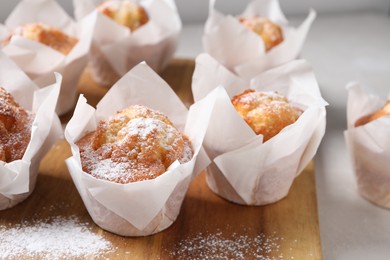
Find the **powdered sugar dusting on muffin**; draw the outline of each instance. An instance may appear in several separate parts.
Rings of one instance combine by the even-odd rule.
[[[31,137],[31,127],[34,117],[33,113],[30,112],[23,109],[6,90],[0,87],[0,161],[10,162],[17,160],[22,159]]]
[[[134,106],[122,111],[100,123],[97,131],[89,134],[82,138],[77,144],[79,144],[83,170],[97,178],[119,183],[125,183],[156,178],[167,170],[172,163],[177,160],[182,164],[192,159],[193,153],[190,142],[187,137],[183,136],[163,114],[144,107]]]
[[[251,91],[247,91],[244,93],[246,94],[241,96],[241,102],[245,105],[249,105],[255,103],[260,104],[266,102],[270,102],[276,105],[283,103],[288,102],[287,98],[273,91],[265,91],[259,92]]]
[[[275,92],[265,91],[256,91],[249,89],[240,94],[233,97],[232,99],[232,103],[238,112],[253,130],[257,134],[262,134],[264,142],[268,140],[280,132],[285,127],[293,123],[298,119],[302,112],[301,110],[293,106],[289,103],[287,98]]]

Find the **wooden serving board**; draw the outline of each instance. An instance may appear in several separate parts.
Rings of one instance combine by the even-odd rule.
[[[82,223],[87,223],[91,230],[112,243],[114,249],[99,256],[105,259],[222,259],[238,259],[238,253],[242,254],[242,259],[322,259],[319,231],[313,162],[307,167],[294,182],[289,194],[285,199],[270,205],[259,207],[240,206],[226,201],[211,192],[205,181],[205,173],[200,174],[191,184],[182,206],[180,214],[174,224],[166,230],[152,236],[135,238],[126,238],[104,231],[94,224],[87,211],[74,185],[64,162],[71,154],[69,147],[65,140],[59,140],[42,161],[35,190],[29,198],[15,207],[0,212],[0,226],[11,226],[25,221],[31,222],[55,216],[76,216]],[[174,60],[161,74],[187,106],[192,103],[191,87],[191,79],[194,67],[194,62],[190,60]],[[84,73],[79,85],[79,89],[86,97],[91,105],[95,105],[108,90],[92,82],[88,73]],[[225,251],[229,248],[226,243],[232,243],[232,247],[243,246],[231,254]],[[68,121],[72,113],[60,118],[64,124]],[[28,259],[28,255],[19,257]],[[94,256],[87,257],[95,260]]]

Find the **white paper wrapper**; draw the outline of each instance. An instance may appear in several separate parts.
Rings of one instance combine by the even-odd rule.
[[[249,79],[268,69],[273,68],[298,57],[305,40],[307,34],[316,15],[315,11],[311,10],[304,22],[297,28],[291,27],[285,17],[280,8],[278,0],[255,0],[250,2],[245,11],[239,16],[249,17],[258,16],[267,18],[280,26],[284,37],[284,41],[270,50],[269,52],[265,52],[264,42],[261,37],[247,29],[239,22],[237,18],[230,15],[225,15],[214,9],[215,0],[210,0],[210,5],[209,16],[205,26],[203,38],[203,44],[205,51],[212,56],[231,71],[244,78]]]
[[[171,59],[177,47],[178,39],[181,29],[181,21],[173,0],[152,0],[138,1],[145,9],[149,16],[149,21],[145,24],[133,32],[102,14],[95,10],[98,1],[88,0],[74,0],[75,12],[75,16],[79,19],[92,12],[95,17],[94,35],[92,52],[90,58],[90,67],[92,75],[95,81],[102,85],[110,87],[122,76],[141,61],[146,61],[150,67],[157,71],[161,71],[168,63]]]
[[[31,139],[22,159],[7,163],[0,161],[0,210],[12,207],[27,198],[32,192],[34,188],[38,172],[39,163],[43,157],[62,134],[62,128],[58,117],[55,112],[56,105],[60,89],[61,79],[61,75],[56,73],[56,83],[50,86],[40,89],[15,64],[0,51],[0,85],[8,91],[22,107],[35,114],[35,118],[32,124]]]
[[[179,213],[181,205],[190,182],[193,177],[208,165],[210,161],[201,148],[209,117],[209,112],[204,110],[201,106],[193,105],[189,112],[170,87],[149,67],[144,62],[135,67],[114,85],[98,105],[96,110],[87,104],[84,97],[80,96],[75,112],[65,130],[65,136],[71,146],[73,156],[66,161],[73,180],[82,198],[89,213],[97,225],[114,233],[125,236],[146,236],[164,230],[174,222]],[[170,166],[168,171],[155,179],[125,184],[119,184],[97,179],[82,171],[80,160],[79,149],[74,143],[87,133],[96,129],[97,122],[106,117],[113,114],[122,109],[135,104],[144,105],[162,112],[168,116],[177,128],[188,136],[192,143],[195,154],[191,161],[181,165],[177,162]],[[193,117],[201,113],[203,117]]]
[[[75,103],[78,81],[87,63],[92,39],[92,28],[90,28],[94,23],[94,17],[88,17],[76,23],[54,0],[22,0],[15,8],[9,16],[0,30],[0,41],[4,41],[15,28],[21,25],[29,23],[40,22],[44,23],[59,29],[65,33],[78,39],[78,43],[73,48],[69,54],[65,55],[43,44],[17,36],[13,37],[10,43],[1,49],[8,56],[40,87],[46,86],[55,82],[54,72],[60,72],[63,76],[63,80],[56,112],[61,115],[67,112],[73,108]]]
[[[217,61],[207,54],[200,54],[196,60],[196,67],[194,72],[192,89],[196,103],[201,102],[203,106],[207,107],[212,113],[207,133],[203,144],[210,158],[213,162],[207,171],[207,183],[214,192],[227,199],[236,203],[248,205],[262,205],[275,202],[286,196],[294,179],[305,167],[315,154],[325,131],[326,113],[325,107],[327,103],[322,99],[318,85],[310,67],[306,61],[300,60],[293,61],[264,73],[249,81],[239,78],[221,65]],[[259,91],[275,91],[287,97],[290,102],[300,107],[304,112],[295,123],[286,127],[278,134],[263,144],[261,135],[256,135],[237,112],[231,102],[231,98],[249,88]]]
[[[380,109],[385,103],[385,101],[376,96],[370,95],[363,90],[358,83],[349,83],[347,86],[348,91],[347,118],[348,128],[344,133],[346,142],[351,158],[356,177],[359,192],[363,197],[376,204],[383,207],[390,208],[390,172],[389,168],[390,152],[390,138],[389,134],[390,124],[390,117],[384,117],[359,127],[354,127],[356,120],[363,116],[370,114]]]

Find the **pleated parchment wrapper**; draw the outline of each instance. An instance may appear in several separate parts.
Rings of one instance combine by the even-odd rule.
[[[192,88],[196,103],[201,102],[212,113],[203,146],[213,163],[207,168],[207,182],[211,190],[227,200],[244,205],[263,205],[275,202],[286,196],[294,180],[307,165],[315,154],[325,132],[326,118],[326,102],[321,96],[317,82],[308,63],[302,60],[293,61],[281,66],[263,73],[249,81],[239,78],[206,53],[197,56]],[[256,135],[234,108],[231,102],[233,96],[241,93],[248,88],[258,91],[275,91],[288,98],[289,102],[305,111],[296,122],[286,127],[278,134],[263,144],[262,135]]]
[[[370,114],[380,109],[385,104],[385,100],[373,95],[368,94],[361,88],[360,84],[351,82],[347,86],[348,91],[347,120],[348,127],[344,134],[347,146],[349,152],[356,178],[359,193],[365,198],[377,205],[390,209],[390,169],[389,165],[390,155],[390,137],[389,133],[390,127],[390,116],[383,117],[366,124],[358,127],[354,127],[356,120],[363,116]]]
[[[66,161],[68,167],[74,182],[81,196],[88,211],[95,223],[104,229],[123,236],[144,236],[159,232],[169,227],[176,219],[189,184],[193,177],[207,166],[210,162],[205,152],[201,149],[203,140],[207,127],[209,112],[196,105],[191,106],[189,112],[170,87],[149,67],[145,63],[141,63],[132,69],[113,86],[97,106],[96,110],[87,104],[84,97],[80,96],[74,115],[65,129],[65,136],[71,147],[73,156]],[[75,143],[88,132],[95,130],[98,122],[102,119],[114,114],[122,109],[135,104],[143,105],[162,112],[167,115],[177,128],[191,139],[194,152],[194,156],[189,162],[182,164],[174,162],[165,173],[154,179],[126,184],[120,184],[98,179],[82,171],[79,150]],[[201,118],[193,116],[200,113],[205,116]]]
[[[74,0],[75,12],[75,17],[79,19],[92,12],[95,17],[93,45],[90,57],[90,64],[89,68],[94,80],[101,85],[110,87],[133,67],[142,61],[146,61],[151,68],[158,72],[165,68],[168,63],[172,58],[176,50],[179,36],[182,26],[180,18],[174,0],[148,0],[134,1],[144,7],[149,16],[149,21],[136,30],[132,32],[128,28],[117,23],[96,10],[96,5],[99,1],[89,0]]]
[[[15,62],[35,83],[39,87],[43,87],[55,82],[54,72],[62,73],[63,77],[59,98],[56,111],[60,115],[64,114],[69,111],[74,107],[76,100],[77,85],[80,77],[88,61],[88,54],[90,50],[92,39],[92,33],[93,17],[87,17],[83,20],[76,23],[62,8],[58,3],[53,0],[21,0],[5,21],[5,25],[0,25],[0,42],[4,41],[14,29],[21,25],[32,23],[39,22],[49,25],[58,29],[65,33],[78,39],[77,43],[67,55],[65,55],[41,43],[18,36],[12,37],[11,42],[2,48],[3,52]]]
[[[205,51],[212,56],[231,71],[243,78],[248,79],[252,78],[262,72],[297,58],[301,50],[311,25],[316,16],[315,11],[311,10],[307,17],[298,28],[291,27],[280,8],[278,0],[255,0],[250,2],[243,13],[238,16],[247,17],[259,16],[269,19],[281,27],[284,39],[283,42],[266,52],[262,38],[242,25],[237,18],[231,15],[225,15],[217,11],[214,7],[216,0],[210,0],[210,7],[208,20],[206,22],[203,37],[203,44]]]
[[[26,199],[34,190],[40,162],[43,157],[62,134],[62,128],[58,117],[55,112],[61,81],[61,75],[56,73],[56,83],[50,86],[43,88],[38,88],[28,77],[23,71],[4,54],[0,50],[0,86],[7,90],[24,109],[33,112],[35,115],[32,125],[31,134],[31,139],[22,159],[7,163],[0,161],[0,211],[12,207]]]

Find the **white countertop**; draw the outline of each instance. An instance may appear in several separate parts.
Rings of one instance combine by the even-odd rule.
[[[390,91],[390,17],[377,13],[357,13],[341,15],[323,16],[319,15],[315,21],[309,34],[301,56],[306,59],[312,64],[324,97],[330,104],[327,108],[327,131],[315,159],[315,167],[320,228],[323,256],[324,260],[345,259],[351,260],[368,259],[390,259],[390,210],[379,208],[359,196],[353,172],[345,144],[343,133],[346,127],[346,110],[347,92],[344,88],[349,81],[358,81],[372,93],[386,98]],[[176,56],[180,57],[193,58],[202,51],[201,37],[203,32],[203,25],[198,24],[184,26],[179,47]],[[293,22],[300,21],[304,18],[291,20]]]

